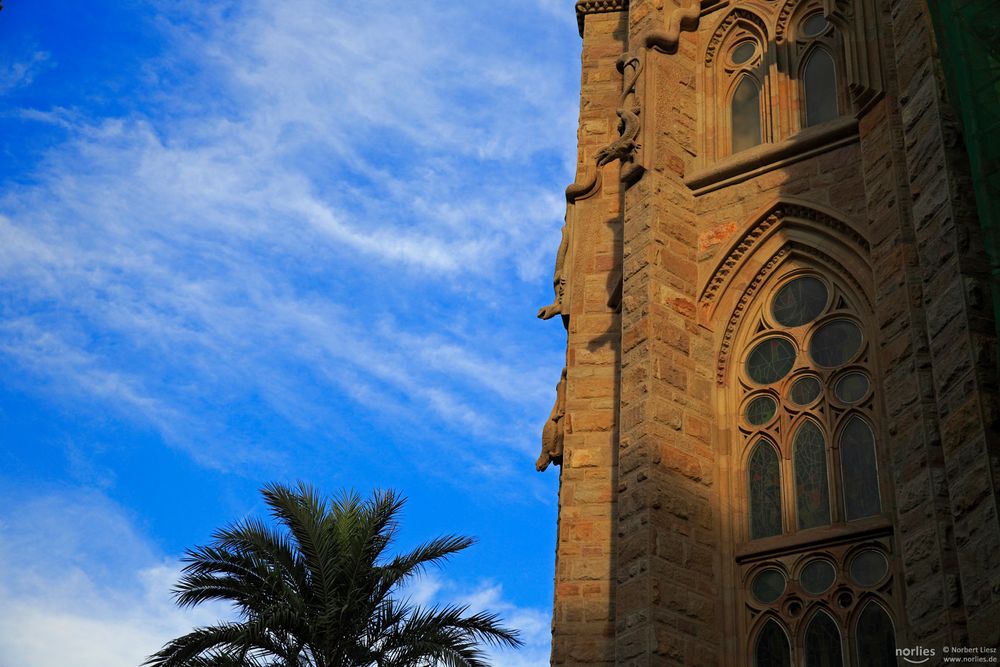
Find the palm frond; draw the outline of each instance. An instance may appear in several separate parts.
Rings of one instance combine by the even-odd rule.
[[[393,597],[407,579],[473,545],[473,539],[449,534],[429,541],[404,554],[388,557],[405,500],[393,491],[376,491],[367,500],[351,490],[329,498],[302,482],[295,487],[271,484],[261,489],[274,524],[255,518],[244,519],[214,532],[210,544],[189,549],[183,558],[184,568],[173,593],[180,606],[193,606],[209,601],[231,602],[241,621],[199,628],[170,642],[145,662],[151,667],[400,667],[437,666],[486,667],[483,645],[520,647],[517,632],[505,627],[494,613],[469,614],[465,606],[419,608]]]

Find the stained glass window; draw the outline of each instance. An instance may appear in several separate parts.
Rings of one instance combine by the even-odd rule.
[[[897,660],[893,625],[885,610],[878,604],[871,601],[858,617],[856,637],[858,664],[863,667],[894,667],[898,664]]]
[[[830,524],[830,513],[825,442],[820,429],[811,421],[806,421],[799,428],[794,438],[793,451],[796,497],[797,525],[801,529]]]
[[[769,620],[759,633],[754,652],[754,667],[790,667],[791,663],[790,649],[787,635],[775,621]]]
[[[852,559],[849,570],[851,578],[858,585],[866,588],[875,585],[884,578],[888,571],[888,564],[884,555],[875,549],[866,549]]]
[[[805,640],[805,667],[842,667],[843,663],[840,633],[835,622],[825,612],[818,612],[813,618],[806,631]]]
[[[837,367],[845,363],[855,356],[860,349],[862,340],[862,333],[860,328],[855,322],[845,319],[837,319],[824,324],[814,334],[810,343],[810,355],[817,364],[829,368]]]
[[[732,51],[731,56],[733,63],[740,64],[747,62],[756,53],[756,44],[751,41],[744,41],[736,46]]]
[[[828,25],[825,17],[821,13],[817,12],[805,18],[802,23],[802,32],[805,37],[813,37],[818,35],[825,31]]]
[[[772,397],[764,395],[753,399],[747,406],[745,414],[747,422],[752,425],[757,426],[765,424],[771,421],[775,416],[777,409],[777,403]]]
[[[856,403],[863,399],[867,394],[870,388],[870,380],[864,373],[858,372],[852,372],[845,375],[836,383],[835,394],[840,401],[850,404]]]
[[[773,568],[769,568],[762,571],[755,576],[751,585],[751,590],[755,598],[762,603],[769,604],[774,602],[779,599],[784,592],[786,587],[786,580],[784,574],[778,570]]]
[[[762,140],[761,132],[760,88],[755,80],[748,76],[744,76],[734,91],[732,99],[732,151],[735,153],[760,144]]]
[[[799,582],[805,592],[811,595],[820,595],[829,589],[833,584],[836,578],[836,572],[834,567],[829,561],[821,559],[817,559],[808,563],[801,571],[799,577]]]
[[[748,470],[748,479],[750,514],[750,537],[754,539],[782,534],[782,521],[779,459],[774,447],[764,440],[756,444],[749,461]]]
[[[855,415],[849,419],[841,434],[840,447],[846,516],[850,520],[876,515],[881,511],[880,505],[874,435],[870,426],[862,419]]]
[[[790,388],[789,397],[793,403],[800,406],[809,405],[819,397],[822,387],[819,379],[813,376],[806,376],[795,381]]]
[[[839,113],[837,101],[837,91],[835,69],[833,59],[825,49],[815,48],[809,56],[803,71],[803,77],[806,108],[806,126],[812,126],[836,118]]]
[[[764,340],[756,345],[748,356],[746,363],[747,372],[751,379],[760,384],[770,384],[776,382],[782,378],[790,371],[794,364],[796,356],[795,348],[787,339],[779,337],[773,337]]]
[[[812,321],[818,317],[824,310],[827,302],[827,289],[823,282],[816,278],[807,276],[795,279],[782,287],[776,294],[772,303],[772,311],[776,320],[784,326],[792,327],[799,326]]]

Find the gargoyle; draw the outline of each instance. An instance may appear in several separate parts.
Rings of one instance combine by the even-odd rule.
[[[616,113],[619,119],[619,137],[596,153],[595,158],[597,165],[601,167],[616,160],[620,160],[624,163],[630,160],[633,153],[638,147],[636,140],[641,129],[640,118],[641,108],[637,103],[627,107],[626,102],[630,96],[634,95],[643,64],[640,56],[633,54],[626,54],[618,60],[618,69],[624,74],[626,68],[631,66],[632,71],[624,83]]]
[[[620,137],[597,152],[595,158],[598,166],[603,166],[617,160],[627,161],[638,146],[635,140],[640,132],[640,122],[639,118],[640,108],[636,106],[630,109],[620,108],[616,113],[620,120]]]
[[[563,224],[560,244],[557,252],[556,261],[553,277],[553,288],[555,297],[553,303],[540,309],[537,314],[538,319],[548,320],[558,314],[563,314],[563,307],[567,281],[566,274],[566,260],[568,252],[570,231],[569,226],[569,211]]]
[[[564,366],[561,377],[556,389],[557,397],[547,422],[543,428],[542,437],[542,450],[536,462],[536,471],[543,472],[551,462],[561,466],[562,461],[565,430],[565,412],[567,371]]]

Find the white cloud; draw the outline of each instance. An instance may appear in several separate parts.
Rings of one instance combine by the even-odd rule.
[[[5,94],[16,88],[30,85],[38,73],[50,65],[50,54],[44,51],[36,51],[20,62],[10,63],[0,67],[0,94]]]
[[[71,492],[18,502],[6,497],[0,527],[0,667],[135,667],[171,638],[200,625],[217,621],[229,613],[224,606],[212,605],[193,610],[181,610],[173,604],[169,592],[179,573],[178,563],[161,556],[133,526],[130,518],[117,506],[98,494]]]
[[[169,592],[179,576],[180,564],[159,552],[136,528],[131,517],[101,494],[67,491],[16,501],[6,498],[0,518],[0,667],[135,667],[169,640],[197,626],[211,624],[232,614],[226,606],[217,604],[182,610],[174,606]],[[549,616],[546,611],[519,607],[506,599],[500,586],[489,582],[471,587],[432,571],[412,581],[402,595],[418,605],[467,604],[472,613],[485,610],[501,614],[506,625],[520,630],[525,647],[517,651],[490,651],[494,664],[510,667],[541,667],[548,664]]]
[[[471,586],[448,579],[435,572],[428,572],[411,581],[402,595],[416,605],[427,606],[454,605],[467,606],[470,614],[485,611],[498,614],[503,624],[518,631],[523,647],[513,650],[490,647],[486,650],[492,664],[507,667],[545,667],[549,666],[551,631],[551,614],[546,610],[517,606],[504,597],[502,585],[487,581]]]
[[[538,5],[412,7],[403,13],[390,1],[358,4],[303,0],[276,3],[258,0],[244,4],[164,3],[169,53],[147,65],[150,80],[162,85],[129,117],[90,118],[84,109],[20,110],[21,117],[61,125],[71,138],[51,148],[35,175],[0,198],[0,296],[10,295],[1,354],[32,374],[32,391],[107,404],[120,415],[150,424],[206,465],[225,468],[275,459],[266,446],[248,441],[236,452],[222,411],[251,394],[278,418],[303,427],[330,420],[331,395],[416,427],[470,434],[488,456],[522,456],[529,471],[535,431],[547,412],[559,360],[558,346],[536,351],[522,340],[538,305],[519,296],[544,287],[558,239],[563,206],[559,196],[572,164],[576,71],[538,55],[551,53]],[[522,15],[539,26],[535,34],[509,22]]]

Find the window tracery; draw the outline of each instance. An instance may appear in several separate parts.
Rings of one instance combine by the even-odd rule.
[[[890,523],[884,518],[879,473],[877,389],[872,346],[866,334],[868,315],[854,294],[836,277],[807,266],[793,264],[761,290],[745,316],[741,363],[734,365],[740,456],[743,466],[738,491],[744,503],[743,544],[736,557],[743,577],[750,640],[746,648],[755,665],[801,664],[818,667],[841,667],[851,655],[894,632],[888,612],[893,595],[891,530],[871,527]],[[872,630],[859,633],[861,614],[872,616]]]
[[[804,640],[805,667],[843,667],[841,635],[836,623],[824,610],[817,610],[807,627]]]
[[[735,8],[723,21],[709,41],[705,72],[710,76],[710,86],[719,105],[709,105],[710,117],[705,120],[714,130],[711,134],[714,138],[713,153],[723,155],[742,151],[772,139],[767,123],[770,92],[767,73],[771,65],[767,49],[767,28],[763,19],[755,13],[745,8]]]
[[[754,658],[754,667],[791,667],[791,654],[787,635],[778,622],[772,619],[767,621],[760,631],[755,645]]]
[[[837,26],[825,17],[821,0],[788,0],[772,20],[757,13],[765,8],[736,7],[721,20],[708,42],[704,67],[703,121],[705,129],[705,159],[709,161],[741,152],[763,143],[778,142],[805,128],[822,124],[840,117],[848,108],[844,75],[844,41]]]
[[[895,667],[898,659],[895,653],[895,633],[890,616],[882,605],[872,600],[863,609],[859,615],[856,624],[857,648],[856,652],[858,663],[871,667]]]

